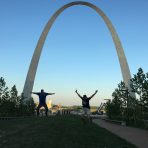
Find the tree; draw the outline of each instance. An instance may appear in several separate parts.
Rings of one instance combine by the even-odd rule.
[[[5,113],[5,108],[9,109],[8,108],[8,103],[7,103],[9,99],[10,96],[9,95],[8,86],[7,88],[6,83],[3,77],[1,77],[0,80],[0,115],[3,116],[1,115],[6,115],[7,113],[6,111]]]
[[[110,119],[111,118],[116,119],[118,115],[122,117],[122,120],[126,120],[127,124],[137,126],[146,127],[148,126],[144,124],[145,120],[148,120],[148,73],[145,74],[142,68],[139,68],[137,73],[133,76],[130,81],[131,89],[129,90],[122,81],[118,84],[118,88],[116,88],[112,95],[113,97],[113,99],[112,100],[107,102],[106,108],[106,112]],[[132,93],[136,93],[136,97],[133,97]]]
[[[140,117],[145,116],[145,113],[148,112],[148,73],[144,74],[144,72],[142,68],[139,68],[137,74],[135,74],[133,78],[131,80],[131,87],[133,92],[136,93],[138,104],[138,108],[141,113],[139,113],[140,116],[140,114],[143,116]]]
[[[8,86],[7,88],[6,83],[3,77],[1,77],[0,80],[0,102],[4,102],[3,101],[8,99],[10,96],[9,95]]]
[[[35,109],[35,104],[32,98],[28,101],[25,103],[24,104],[23,97],[24,96],[18,96],[18,92],[16,87],[15,85],[10,89],[12,90],[9,90],[4,79],[4,78],[1,77],[0,80],[0,116],[27,116],[34,115]]]
[[[13,102],[17,102],[18,100],[18,92],[16,88],[16,85],[15,85],[11,88],[10,93],[10,100]]]
[[[110,119],[111,118],[116,118],[120,119],[119,118],[121,119],[123,115],[123,111],[125,104],[125,94],[121,91],[119,90],[121,89],[125,86],[123,82],[122,81],[119,85],[118,83],[118,88],[116,88],[114,92],[112,94],[113,99],[108,101],[106,104],[106,112]]]
[[[128,121],[131,119],[135,119],[135,105],[136,101],[135,98],[134,98],[130,95],[130,91],[129,90],[126,86],[124,82],[121,81],[118,85],[118,89],[117,87],[114,92],[112,94],[113,99],[106,105],[108,105],[107,108],[107,114],[109,111],[110,117],[116,118]]]

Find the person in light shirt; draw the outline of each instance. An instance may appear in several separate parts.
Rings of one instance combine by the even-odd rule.
[[[91,98],[93,98],[98,91],[97,89],[94,94],[93,94],[89,97],[88,97],[85,95],[83,95],[83,97],[79,94],[77,90],[74,92],[76,92],[78,96],[82,99],[82,103],[83,111],[84,115],[89,115],[90,113],[90,106],[89,102]]]

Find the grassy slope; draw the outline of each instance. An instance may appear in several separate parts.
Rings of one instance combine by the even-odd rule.
[[[3,148],[45,148],[43,147],[49,148],[47,147],[54,148],[134,148],[136,147],[132,145],[123,140],[115,135],[114,135],[106,130],[97,126],[97,125],[90,123],[88,123],[84,125],[79,117],[73,116],[54,116],[56,117],[45,118],[47,117],[39,118],[28,118],[5,121],[0,121],[0,147]]]

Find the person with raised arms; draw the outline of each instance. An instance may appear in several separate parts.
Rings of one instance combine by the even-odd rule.
[[[93,94],[89,97],[88,97],[85,95],[83,95],[83,97],[79,94],[77,90],[75,91],[78,96],[82,99],[82,104],[84,117],[85,115],[89,116],[90,114],[90,104],[89,103],[90,99],[92,99],[98,91],[97,89],[94,94]]]

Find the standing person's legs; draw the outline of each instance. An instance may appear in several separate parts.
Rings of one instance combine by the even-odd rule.
[[[44,104],[45,111],[46,117],[48,113],[48,109],[47,104]]]
[[[86,110],[87,113],[86,114],[88,119],[91,124],[92,122],[92,117],[90,116],[91,114],[90,109],[88,107]]]
[[[87,120],[86,122],[86,117],[87,113],[86,108],[83,108],[83,110],[81,118],[83,122],[83,124],[86,124]]]
[[[83,108],[83,114],[87,116],[90,112],[89,108]]]
[[[39,116],[39,110],[42,106],[40,103],[37,108],[37,116]]]
[[[91,115],[90,109],[88,107],[87,109],[87,117],[89,120],[89,122],[92,122],[92,119],[90,115]]]
[[[88,119],[89,121],[90,123],[92,121],[90,116],[91,112],[90,114],[90,109],[88,108],[83,108],[83,110],[82,119],[85,120],[85,123]]]

